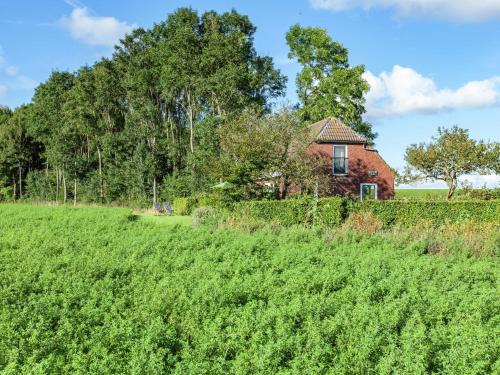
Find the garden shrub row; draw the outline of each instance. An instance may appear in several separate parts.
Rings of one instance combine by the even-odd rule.
[[[238,203],[235,208],[234,215],[242,217],[251,217],[260,220],[275,222],[287,226],[302,224],[337,225],[341,224],[345,218],[347,211],[347,201],[342,198],[325,198],[318,200],[313,199],[309,197],[304,197],[295,199],[264,201],[247,201]]]
[[[484,201],[398,201],[394,200],[392,201],[370,201],[354,203],[350,205],[350,211],[366,211],[370,212],[380,219],[386,227],[396,223],[407,225],[412,225],[420,221],[428,221],[438,225],[447,222],[461,222],[465,221],[486,222],[500,222],[500,200]]]
[[[174,199],[172,203],[174,213],[177,215],[190,215],[194,209],[207,206],[216,208],[221,207],[227,208],[231,206],[232,202],[230,198],[221,193],[213,192],[215,193],[201,193],[193,196],[185,197],[179,197]]]
[[[405,225],[412,225],[422,221],[427,221],[438,225],[447,222],[461,222],[465,221],[486,222],[500,222],[500,200],[484,201],[371,201],[360,202],[352,201],[343,198],[324,198],[317,200],[310,198],[300,198],[277,201],[247,201],[238,203],[233,213],[234,216],[243,218],[248,217],[260,220],[277,223],[287,226],[299,224],[330,226],[340,225],[352,212],[369,212],[382,221],[385,227],[397,223]]]
[[[469,198],[472,199],[493,200],[500,199],[500,188],[489,188],[491,189],[484,188],[478,189],[464,188],[456,191],[454,198],[457,199],[465,199]]]

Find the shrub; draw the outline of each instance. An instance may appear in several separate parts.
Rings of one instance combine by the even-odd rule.
[[[367,234],[374,234],[378,232],[382,229],[383,225],[382,220],[374,215],[369,211],[355,211],[350,214],[345,223],[347,227],[358,231],[359,232]]]
[[[206,225],[216,225],[218,221],[219,217],[217,210],[212,207],[208,206],[200,207],[194,209],[191,215],[191,219],[192,225],[196,227]]]
[[[500,199],[500,188],[495,188],[489,189],[485,188],[479,189],[474,189],[466,187],[459,190],[455,193],[454,199],[462,199],[466,198],[486,200],[491,200]]]
[[[268,221],[275,221],[282,225],[287,226],[302,224],[311,224],[313,217],[313,200],[309,196],[296,199],[260,201],[248,201],[237,203],[235,209],[236,216],[244,218],[252,217],[259,220]]]
[[[41,200],[45,201],[49,201],[54,199],[55,184],[56,176],[51,172],[47,175],[45,171],[32,171],[27,175],[26,184],[26,194],[29,198]]]
[[[198,205],[198,201],[196,197],[178,197],[180,198],[175,198],[172,203],[173,210],[174,214],[179,215],[190,215],[192,212],[197,206]]]
[[[454,223],[471,221],[482,223],[500,221],[500,200],[484,201],[406,201],[402,200],[382,201],[367,201],[363,202],[355,201],[344,198],[324,198],[317,200],[307,197],[302,197],[297,199],[293,199],[265,201],[246,201],[237,203],[232,217],[247,220],[251,217],[261,221],[273,221],[285,226],[300,225],[337,226],[343,223],[350,213],[359,212],[368,213],[379,220],[386,227],[396,224],[410,226],[426,220],[436,226],[447,222]],[[362,217],[354,216],[357,221],[361,221]],[[371,220],[371,216],[365,220]]]
[[[347,205],[349,201],[348,199],[335,197],[333,198],[323,198],[317,201],[317,210],[316,210],[314,223],[317,225],[326,226],[337,226],[341,224],[345,219],[347,215]]]
[[[401,201],[394,200],[390,201],[372,201],[358,202],[351,205],[350,211],[368,211],[383,221],[385,227],[398,223],[406,225],[413,225],[421,221],[429,221],[435,224],[442,224],[446,222],[463,222],[467,221],[484,222],[498,222],[500,219],[500,200],[490,201]]]

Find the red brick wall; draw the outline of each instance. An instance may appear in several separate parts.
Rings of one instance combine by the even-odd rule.
[[[364,145],[360,144],[347,144],[348,170],[348,176],[331,176],[334,194],[350,194],[360,196],[360,183],[376,183],[378,186],[378,199],[388,199],[394,197],[394,175],[390,168],[381,157],[377,151],[366,149]],[[327,157],[331,164],[333,153],[333,148],[332,144],[318,144],[314,143],[309,149],[311,153]],[[368,171],[377,171],[377,176],[369,176]]]

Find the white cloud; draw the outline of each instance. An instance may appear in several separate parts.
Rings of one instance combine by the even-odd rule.
[[[313,7],[335,11],[342,11],[354,8],[360,8],[367,10],[374,8],[387,8],[394,9],[397,15],[404,16],[415,16],[415,15],[436,17],[469,22],[476,22],[496,18],[500,18],[500,0],[310,0]]]
[[[463,108],[477,108],[500,105],[500,76],[480,81],[471,81],[454,90],[445,88],[441,90],[431,78],[425,77],[411,68],[395,65],[391,72],[383,72],[378,76],[367,70],[363,77],[370,85],[371,89],[366,96],[368,116],[373,117],[380,117],[404,115],[410,113],[432,113]]]
[[[6,75],[13,76],[17,75],[18,71],[19,71],[18,67],[14,66],[9,66],[5,68]]]
[[[69,16],[62,17],[59,22],[62,27],[70,32],[75,39],[81,40],[88,44],[95,45],[113,46],[127,33],[131,32],[135,26],[120,21],[113,17],[101,17],[90,15],[88,8],[79,7],[75,7]]]

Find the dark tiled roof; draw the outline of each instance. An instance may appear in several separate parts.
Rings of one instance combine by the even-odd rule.
[[[309,127],[312,136],[315,137],[315,141],[319,143],[331,143],[335,142],[348,143],[367,143],[367,139],[356,132],[351,128],[347,126],[340,120],[336,118],[330,117],[312,124]]]

